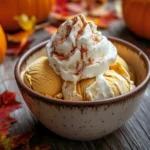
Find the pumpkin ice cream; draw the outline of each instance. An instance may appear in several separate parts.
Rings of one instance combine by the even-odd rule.
[[[49,61],[48,61],[47,57],[42,57],[38,59],[30,65],[24,74],[24,81],[26,85],[35,91],[43,95],[50,97],[59,98],[63,98],[61,91],[63,83],[63,81],[60,76],[57,75],[49,65]]]
[[[117,50],[115,46],[104,36],[98,31],[96,26],[93,22],[87,21],[83,15],[79,15],[63,23],[58,29],[57,33],[52,36],[47,46],[47,57],[49,58],[43,57],[38,59],[29,67],[24,76],[24,82],[31,88],[37,92],[44,95],[58,98],[62,98],[66,100],[77,101],[91,101],[100,100],[117,96],[126,93],[130,91],[135,87],[134,82],[135,79],[134,74],[126,62],[117,54]]]
[[[63,91],[65,99],[74,100],[84,101],[85,100],[87,101],[96,100],[113,97],[121,95],[126,93],[130,91],[135,88],[134,82],[130,79],[131,75],[133,79],[135,79],[134,74],[129,68],[126,62],[119,56],[117,56],[116,62],[110,66],[109,70],[104,74],[93,78],[83,79],[85,80],[80,80],[77,84],[73,84],[73,82],[65,82],[64,85],[63,84],[65,90]],[[96,78],[100,78],[100,80],[96,80]]]

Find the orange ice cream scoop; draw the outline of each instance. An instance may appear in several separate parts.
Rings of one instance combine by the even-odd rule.
[[[123,58],[122,58],[118,55],[115,63],[110,66],[110,70],[113,70],[122,76],[127,79],[128,78],[133,81],[135,82],[135,76],[133,71],[128,65]]]
[[[132,90],[135,86],[134,87],[134,83],[131,79],[131,78],[134,79],[134,74],[130,69],[125,61],[119,56],[117,56],[117,59],[115,63],[111,65],[109,70],[103,75],[98,76],[100,77],[95,77],[82,80],[78,81],[80,82],[75,83],[68,81],[66,83],[65,81],[63,86],[65,90],[63,91],[64,97],[65,99],[70,100],[90,101],[94,99],[98,100],[100,96],[101,99],[103,99],[118,96],[126,93]]]
[[[62,90],[63,81],[60,76],[56,74],[50,66],[47,57],[41,57],[31,64],[26,71],[23,78],[26,85],[35,91],[45,96],[58,98],[62,98],[63,96],[61,92]]]

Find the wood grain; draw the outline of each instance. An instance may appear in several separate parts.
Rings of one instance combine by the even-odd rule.
[[[28,109],[22,98],[20,94],[14,78],[14,67],[18,58],[14,58],[11,56],[7,56],[5,62],[0,67],[0,94],[6,89],[13,91],[18,91],[17,100],[23,103],[23,107],[13,112],[12,116],[17,118],[17,123],[13,124],[10,129],[10,135],[14,135],[18,134],[35,129],[38,133],[32,138],[30,143],[31,147],[37,144],[44,144],[51,143],[52,149],[57,150],[149,150],[150,148],[150,114],[149,116],[150,108],[150,83],[145,94],[136,113],[127,121],[125,125],[113,133],[101,139],[95,140],[96,141],[82,142],[74,141],[65,139],[49,131],[38,122]],[[108,30],[102,30],[103,34],[108,36],[113,36],[121,38],[130,42],[141,48],[142,50],[146,52],[150,59],[150,51],[146,50],[150,48],[150,42],[143,39],[137,37],[132,33],[128,29],[125,24],[123,20],[120,21],[117,21],[111,24]],[[30,46],[32,47],[45,40],[51,37],[44,30],[40,30],[34,35],[34,39]]]

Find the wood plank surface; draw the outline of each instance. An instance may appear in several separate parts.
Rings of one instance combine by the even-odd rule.
[[[0,93],[7,89],[13,91],[18,92],[17,96],[17,100],[23,103],[23,107],[13,112],[12,115],[13,117],[17,118],[18,121],[11,126],[10,130],[10,135],[14,135],[18,134],[35,129],[39,132],[32,138],[30,143],[31,147],[37,144],[43,144],[50,143],[52,149],[57,150],[150,150],[150,83],[147,89],[138,109],[134,115],[119,129],[103,138],[94,141],[82,142],[68,140],[57,135],[51,132],[41,125],[29,111],[20,94],[14,78],[14,67],[18,58],[13,57],[11,56],[7,56],[5,61],[0,67]],[[148,48],[150,49],[150,41],[145,40],[137,37],[132,33],[128,29],[125,24],[123,20],[117,21],[112,23],[108,29],[102,31],[104,35],[118,37],[122,39],[126,40],[134,44],[146,52],[150,59],[150,50],[147,50]],[[50,38],[50,35],[43,30],[39,30],[34,36],[34,39],[29,48],[34,46],[43,41]]]

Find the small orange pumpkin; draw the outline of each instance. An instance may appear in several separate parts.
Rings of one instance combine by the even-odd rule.
[[[1,64],[5,57],[6,50],[7,44],[7,43],[4,31],[2,27],[1,26],[0,24],[0,64]]]
[[[123,5],[123,13],[125,21],[130,30],[134,32],[137,35],[144,38],[149,39],[150,39],[150,0],[123,0],[122,7]]]
[[[18,16],[24,13],[25,14],[30,17],[33,16],[35,16],[38,22],[40,22],[47,18],[49,13],[52,8],[53,4],[54,4],[55,0],[2,0],[2,1],[0,0],[0,22],[5,31],[14,31],[19,29],[19,25],[17,23],[14,19],[15,16]]]

